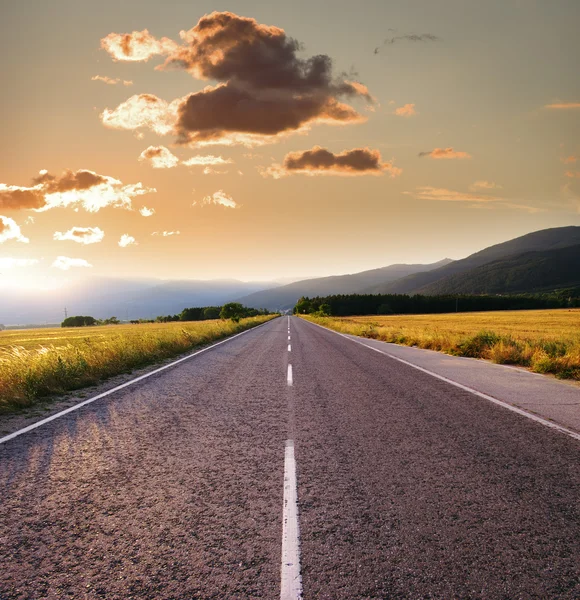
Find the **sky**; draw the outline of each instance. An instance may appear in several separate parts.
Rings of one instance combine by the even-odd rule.
[[[46,288],[89,275],[126,278],[267,280],[343,274],[399,263],[431,263],[446,257],[457,259],[488,246],[543,228],[580,224],[580,79],[578,75],[580,4],[577,0],[392,0],[263,2],[243,0],[233,2],[124,0],[92,2],[22,0],[2,7],[0,46],[2,87],[0,125],[0,287]]]

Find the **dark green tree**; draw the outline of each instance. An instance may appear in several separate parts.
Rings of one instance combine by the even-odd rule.
[[[207,307],[203,309],[203,319],[206,320],[218,319],[220,316],[221,307],[215,307],[211,306],[213,307]]]
[[[222,306],[220,313],[220,319],[230,319],[237,322],[242,318],[248,316],[248,309],[240,303],[232,302],[233,303],[228,303]]]
[[[97,320],[91,316],[72,316],[67,318],[61,323],[61,327],[74,327],[93,326],[98,324]]]

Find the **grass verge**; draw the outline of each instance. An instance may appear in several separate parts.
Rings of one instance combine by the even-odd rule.
[[[452,355],[486,359],[499,364],[510,364],[526,367],[537,373],[549,373],[561,378],[580,380],[580,310],[546,310],[542,311],[516,311],[435,315],[425,315],[345,317],[316,317],[308,314],[301,317],[339,332],[404,345],[439,351]]]
[[[84,330],[81,338],[78,328],[60,330],[59,345],[0,345],[0,413],[8,413],[33,405],[41,399],[98,383],[110,377],[180,355],[196,348],[254,327],[270,320],[274,316],[261,316],[243,319],[238,323],[231,321],[212,321],[142,325],[113,326],[105,328],[98,327]],[[30,330],[22,334],[30,338]]]

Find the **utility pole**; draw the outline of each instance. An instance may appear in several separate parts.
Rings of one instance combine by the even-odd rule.
[[[68,317],[67,310],[66,306],[64,309],[64,313],[65,319]]]

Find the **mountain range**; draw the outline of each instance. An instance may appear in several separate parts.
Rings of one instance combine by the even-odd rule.
[[[236,300],[250,307],[283,310],[291,309],[301,296],[313,297],[340,294],[496,294],[546,292],[574,288],[580,293],[580,227],[571,226],[541,230],[486,248],[460,260],[445,259],[431,264],[398,264],[347,275],[305,279],[283,285],[284,281],[256,282],[243,282],[235,280],[186,280],[166,281],[150,279],[133,279],[95,278],[81,281],[63,288],[42,292],[26,290],[0,290],[0,322],[7,325],[33,323],[59,323],[63,319],[65,306],[69,315],[90,315],[100,319],[115,316],[121,319],[153,318],[159,315],[177,314],[187,307],[217,305]]]
[[[351,275],[300,281],[274,289],[261,291],[239,299],[249,305],[256,302],[261,306],[271,309],[290,309],[300,296],[310,297],[352,293],[369,294],[495,294],[545,292],[576,287],[580,286],[580,227],[572,226],[541,230],[486,248],[460,260],[453,261],[448,259],[428,265],[397,265]]]

